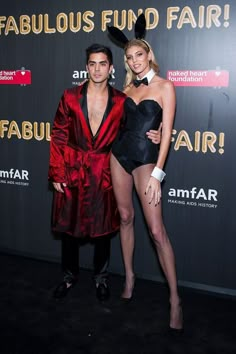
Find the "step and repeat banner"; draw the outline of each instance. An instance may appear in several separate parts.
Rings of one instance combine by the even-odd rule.
[[[12,0],[1,4],[0,15],[0,187],[0,250],[41,259],[60,261],[60,240],[55,240],[50,230],[52,191],[47,179],[50,133],[57,105],[64,89],[78,85],[86,78],[85,63],[85,49],[94,42],[103,43],[110,46],[114,55],[114,70],[109,83],[122,90],[125,73],[123,62],[123,51],[109,40],[106,29],[107,25],[114,25],[122,29],[128,38],[134,38],[134,24],[138,15],[143,12],[147,22],[146,40],[152,45],[160,68],[160,75],[172,81],[176,87],[177,103],[175,120],[170,151],[165,168],[167,176],[163,186],[163,211],[165,223],[175,251],[179,283],[183,285],[236,295],[236,231],[235,185],[236,175],[235,159],[236,143],[236,69],[235,65],[236,49],[236,4],[234,0],[223,1],[169,0],[160,2],[155,0],[143,1],[105,1],[71,0],[62,2],[50,0],[44,2]],[[138,275],[148,279],[159,280],[163,278],[151,244],[137,198],[134,193],[136,214],[135,225],[136,239],[135,270]],[[110,270],[117,273],[124,273],[118,236],[112,242]],[[88,244],[83,247],[81,254],[81,265],[90,268],[92,264],[93,245]]]

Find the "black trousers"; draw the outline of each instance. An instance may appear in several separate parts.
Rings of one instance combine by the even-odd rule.
[[[79,273],[79,250],[82,244],[80,239],[64,234],[62,236],[62,266],[64,277],[64,281],[71,282],[77,278]],[[111,235],[105,235],[107,236],[98,237],[93,240],[94,246],[94,255],[93,259],[94,273],[94,278],[96,283],[102,283],[108,276],[108,269],[110,254]]]

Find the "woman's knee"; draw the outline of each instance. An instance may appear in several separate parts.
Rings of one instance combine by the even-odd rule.
[[[134,210],[132,209],[121,209],[120,211],[119,209],[120,215],[121,225],[125,226],[128,225],[133,224],[134,218]]]
[[[160,247],[164,245],[168,240],[168,235],[167,237],[166,231],[164,225],[156,225],[149,228],[149,229],[151,236],[156,245]]]

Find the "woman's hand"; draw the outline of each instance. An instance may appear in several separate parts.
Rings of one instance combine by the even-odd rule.
[[[160,203],[161,197],[162,196],[161,191],[161,185],[160,181],[156,179],[157,178],[151,176],[149,180],[145,191],[145,196],[146,194],[149,198],[149,203],[150,205],[153,201],[155,204],[155,206]]]
[[[159,130],[149,130],[146,134],[148,138],[149,139],[155,144],[160,144],[161,140],[161,135],[162,123],[161,123],[158,129]]]

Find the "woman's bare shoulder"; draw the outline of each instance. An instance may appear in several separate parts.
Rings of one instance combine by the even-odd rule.
[[[173,83],[169,80],[161,77],[157,75],[153,80],[153,85],[154,85],[160,89],[165,90],[173,90],[174,88],[174,87]]]
[[[133,84],[128,84],[130,85],[125,86],[123,90],[123,92],[127,95],[132,88],[133,86]]]

